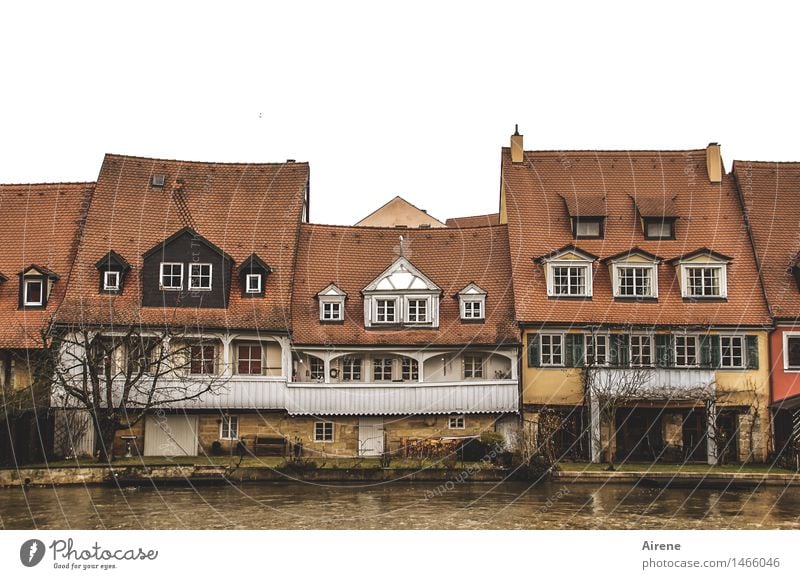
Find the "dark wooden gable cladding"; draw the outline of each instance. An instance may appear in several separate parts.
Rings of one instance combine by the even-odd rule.
[[[258,256],[257,254],[253,253],[245,259],[238,268],[240,278],[241,296],[244,298],[251,298],[264,297],[266,290],[266,280],[268,275],[273,271],[271,267]],[[260,283],[260,292],[247,292],[247,275],[257,275],[261,276]]]
[[[205,308],[224,308],[228,306],[233,259],[219,248],[190,228],[184,228],[144,254],[141,277],[142,307],[182,307]],[[162,263],[183,263],[181,289],[161,289],[160,274]],[[211,264],[211,290],[189,289],[190,268],[191,264]]]
[[[132,268],[128,262],[119,254],[112,250],[94,264],[99,272],[99,292],[109,294],[121,294],[124,289],[126,273]],[[119,275],[119,288],[116,290],[111,290],[105,289],[105,272],[109,271],[117,272]]]

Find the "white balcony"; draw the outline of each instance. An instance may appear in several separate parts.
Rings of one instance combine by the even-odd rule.
[[[591,369],[597,382],[599,390],[605,393],[612,393],[616,385],[622,390],[635,391],[649,397],[657,397],[662,395],[666,398],[676,399],[685,398],[694,398],[701,394],[713,392],[715,384],[715,371],[710,369],[685,368],[681,369],[667,368],[608,368],[596,367]]]

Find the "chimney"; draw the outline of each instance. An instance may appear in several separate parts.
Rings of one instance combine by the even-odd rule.
[[[510,145],[511,153],[512,163],[522,163],[524,159],[523,136],[518,131],[518,125],[515,125],[515,133],[511,137]]]
[[[706,149],[706,157],[707,173],[711,183],[721,183],[722,179],[722,173],[721,146],[717,143],[709,143]]]

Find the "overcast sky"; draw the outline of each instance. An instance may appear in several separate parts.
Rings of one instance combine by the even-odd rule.
[[[693,2],[564,4],[551,1],[536,8],[513,2],[467,3],[283,2],[270,9],[225,2],[177,6],[139,1],[127,8],[108,2],[90,4],[21,2],[0,7],[0,182],[95,180],[104,152],[190,160],[261,162],[303,160],[311,162],[312,221],[352,224],[398,193],[438,218],[497,211],[500,151],[519,122],[526,149],[687,149],[719,141],[728,169],[733,159],[800,160],[798,106],[798,18],[777,5],[752,1],[749,8]]]

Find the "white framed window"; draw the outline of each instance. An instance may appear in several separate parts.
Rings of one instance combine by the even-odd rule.
[[[262,274],[246,274],[246,279],[245,277],[246,284],[245,293],[261,293],[262,289]]]
[[[465,379],[484,378],[484,360],[483,356],[477,355],[465,355],[463,359],[463,365],[464,369],[463,373]]]
[[[462,319],[471,320],[484,319],[484,299],[462,299],[461,306],[461,315]]]
[[[376,323],[397,323],[397,301],[395,298],[387,299],[375,299],[375,319]]]
[[[606,334],[585,334],[585,365],[604,366],[608,364],[608,348],[609,336]]]
[[[406,317],[407,322],[412,323],[427,323],[429,320],[429,313],[428,300],[424,298],[409,298],[405,301],[407,302]]]
[[[683,291],[684,297],[696,298],[719,297],[726,297],[727,292],[726,281],[726,265],[687,265],[682,265],[683,277]]]
[[[373,358],[373,381],[392,381],[392,371],[393,363],[392,358]]]
[[[783,353],[784,369],[788,371],[800,371],[800,332],[787,332],[789,331],[783,333]]]
[[[652,335],[640,334],[634,334],[630,336],[630,359],[632,367],[648,367],[653,365],[653,339]]]
[[[342,359],[342,381],[361,381],[361,376],[362,362],[361,358],[351,358],[350,357]]]
[[[745,341],[742,335],[724,336],[720,337],[720,366],[723,368],[745,368]]]
[[[104,271],[103,278],[103,289],[110,291],[118,291],[120,288],[120,279],[121,275],[119,271]]]
[[[183,263],[178,263],[162,262],[160,265],[160,288],[164,290],[181,290],[183,286]]]
[[[589,264],[578,264],[560,262],[548,264],[550,276],[548,276],[548,294],[552,296],[575,297],[587,297],[592,295],[592,281],[591,268]]]
[[[204,263],[190,263],[189,286],[189,290],[198,290],[207,291],[212,289],[212,264]]]
[[[564,336],[561,334],[540,334],[540,354],[542,366],[564,366],[563,353],[563,348]]]
[[[448,418],[448,429],[461,430],[465,429],[465,417],[462,413],[458,415],[450,415]]]
[[[44,280],[40,278],[35,279],[25,279],[23,289],[23,304],[26,306],[42,306],[44,303]]]
[[[675,365],[678,367],[694,367],[698,365],[698,337],[694,335],[675,335]]]
[[[239,416],[223,416],[220,422],[220,439],[227,440],[233,440],[238,439],[239,431]]]
[[[314,442],[334,442],[334,422],[316,422],[314,425]]]
[[[657,271],[655,265],[614,264],[613,268],[614,272],[614,293],[615,297],[657,297]]]
[[[321,320],[326,321],[339,321],[343,320],[343,303],[339,300],[334,301],[321,301]]]
[[[418,381],[419,378],[418,361],[408,357],[403,357],[401,364],[401,376],[403,381]]]
[[[309,362],[310,380],[317,382],[323,382],[325,378],[324,371],[324,361],[321,359],[314,356],[309,356]]]

